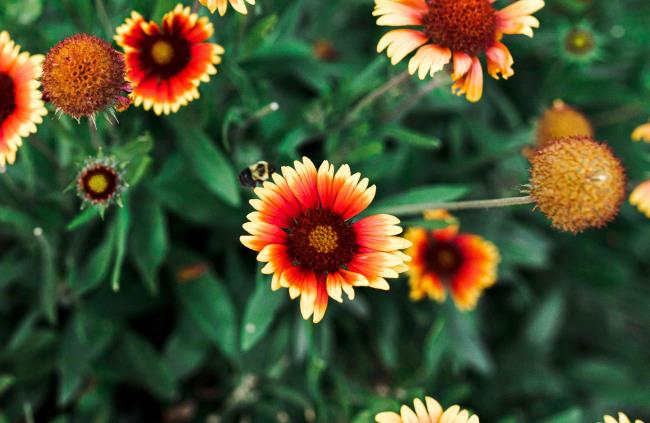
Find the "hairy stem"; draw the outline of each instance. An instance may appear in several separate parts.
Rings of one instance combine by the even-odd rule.
[[[532,196],[521,196],[519,197],[512,197],[496,199],[463,201],[453,202],[436,202],[412,205],[395,206],[380,209],[382,212],[397,215],[409,215],[418,214],[428,210],[438,209],[451,210],[484,209],[491,208],[530,204],[534,203]]]

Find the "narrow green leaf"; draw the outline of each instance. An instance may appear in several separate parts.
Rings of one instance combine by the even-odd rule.
[[[13,384],[15,380],[15,378],[11,375],[5,374],[1,374],[0,377],[0,396],[4,394],[6,391],[10,389]]]
[[[99,213],[95,207],[89,207],[81,212],[71,221],[70,221],[66,227],[66,231],[73,231],[83,226],[93,220],[99,217]]]
[[[169,244],[167,234],[167,227],[165,217],[160,205],[154,198],[146,198],[134,212],[134,221],[133,228],[131,232],[130,241],[132,248],[130,247],[131,257],[141,275],[146,286],[153,293],[157,292],[157,275],[161,264],[167,253]]]
[[[170,400],[176,395],[177,387],[169,369],[161,358],[159,354],[147,340],[132,332],[126,332],[123,339],[121,352],[123,355],[125,368],[129,373],[129,377],[132,381],[145,387],[155,395],[164,400]]]
[[[180,121],[173,121],[177,134],[177,138],[180,149],[194,175],[203,182],[206,188],[229,205],[237,206],[241,203],[239,186],[237,180],[237,176],[222,151],[210,141],[206,134],[194,126],[181,124]]]
[[[452,222],[449,220],[441,220],[419,219],[414,220],[405,220],[401,222],[401,225],[405,227],[414,227],[432,230],[435,229],[442,229],[446,228],[450,226]]]
[[[119,289],[121,273],[127,247],[128,233],[130,225],[131,216],[126,201],[125,202],[124,206],[118,209],[116,222],[115,237],[115,259],[111,281],[111,286],[114,291],[120,290]]]
[[[556,290],[551,293],[537,306],[533,312],[526,328],[525,336],[528,343],[535,351],[542,352],[548,351],[552,346],[562,325],[565,321],[564,316],[564,297],[560,291]]]
[[[241,337],[241,347],[243,351],[248,351],[262,338],[269,328],[279,307],[285,302],[285,297],[282,293],[272,291],[269,277],[260,273],[258,265],[258,275],[255,283],[256,285],[254,293],[247,303],[242,324]]]
[[[424,378],[429,379],[436,374],[443,356],[449,346],[449,342],[446,329],[447,325],[447,320],[444,316],[437,319],[425,339],[425,354],[423,359],[424,371]]]
[[[38,228],[39,229],[34,231],[41,251],[42,274],[41,289],[41,304],[43,308],[43,312],[50,323],[56,323],[57,279],[55,265],[55,256],[52,247],[47,239],[42,233],[42,229]]]
[[[186,311],[196,324],[213,343],[218,348],[229,358],[234,358],[238,352],[237,341],[237,324],[235,310],[228,292],[218,279],[209,272],[197,279],[178,286],[179,298]]]
[[[390,137],[401,143],[407,144],[424,149],[435,149],[439,147],[442,142],[437,138],[429,136],[404,128],[396,126],[391,126],[382,131],[385,135]]]
[[[112,224],[106,230],[103,242],[92,252],[87,261],[83,265],[75,278],[71,279],[71,283],[73,291],[76,295],[81,295],[93,289],[101,283],[106,277],[110,269],[111,261],[114,249],[115,241],[116,225]]]

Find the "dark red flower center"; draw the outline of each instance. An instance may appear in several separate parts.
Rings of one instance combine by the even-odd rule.
[[[295,218],[293,224],[288,230],[288,251],[295,264],[305,269],[320,273],[331,273],[342,268],[350,262],[357,250],[356,235],[350,224],[337,214],[325,209],[312,209]]]
[[[435,43],[455,51],[463,52],[471,55],[475,55],[487,49],[494,43],[496,36],[496,12],[489,0],[427,0],[429,11],[424,21],[426,35]]]
[[[148,38],[142,49],[141,58],[143,65],[148,73],[156,76],[160,79],[167,79],[181,72],[191,60],[191,45],[179,34],[160,34],[157,36]]]
[[[15,90],[15,85],[13,80],[8,74],[4,73],[0,73],[0,125],[14,112],[16,107]]]
[[[443,281],[452,278],[455,273],[459,270],[463,263],[463,256],[461,251],[452,240],[448,241],[437,240],[431,237],[426,248],[425,254],[426,268],[428,272],[437,274]]]
[[[119,176],[115,169],[111,167],[99,164],[84,171],[78,181],[80,190],[89,201],[96,203],[105,202],[111,199],[114,195],[117,189],[119,182]]]

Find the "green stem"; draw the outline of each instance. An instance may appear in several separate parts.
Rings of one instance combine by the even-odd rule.
[[[354,121],[354,120],[360,112],[386,93],[395,87],[400,85],[410,79],[411,76],[408,71],[403,71],[403,72],[393,77],[385,83],[377,88],[361,99],[351,111],[347,115],[341,124],[341,128],[345,127]]]
[[[382,208],[382,212],[395,215],[412,215],[421,213],[427,210],[433,210],[437,209],[452,210],[482,209],[530,204],[534,203],[534,199],[530,196],[523,196],[519,197],[512,197],[496,199],[463,201],[453,202],[434,202],[421,204],[397,206]]]

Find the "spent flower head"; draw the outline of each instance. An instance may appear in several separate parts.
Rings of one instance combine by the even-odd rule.
[[[556,141],[536,151],[530,159],[531,164],[530,177],[530,194],[537,206],[551,221],[553,226],[561,230],[578,233],[590,228],[602,227],[613,219],[618,213],[626,193],[626,178],[625,171],[620,161],[613,153],[610,147],[586,137],[567,137]]]

